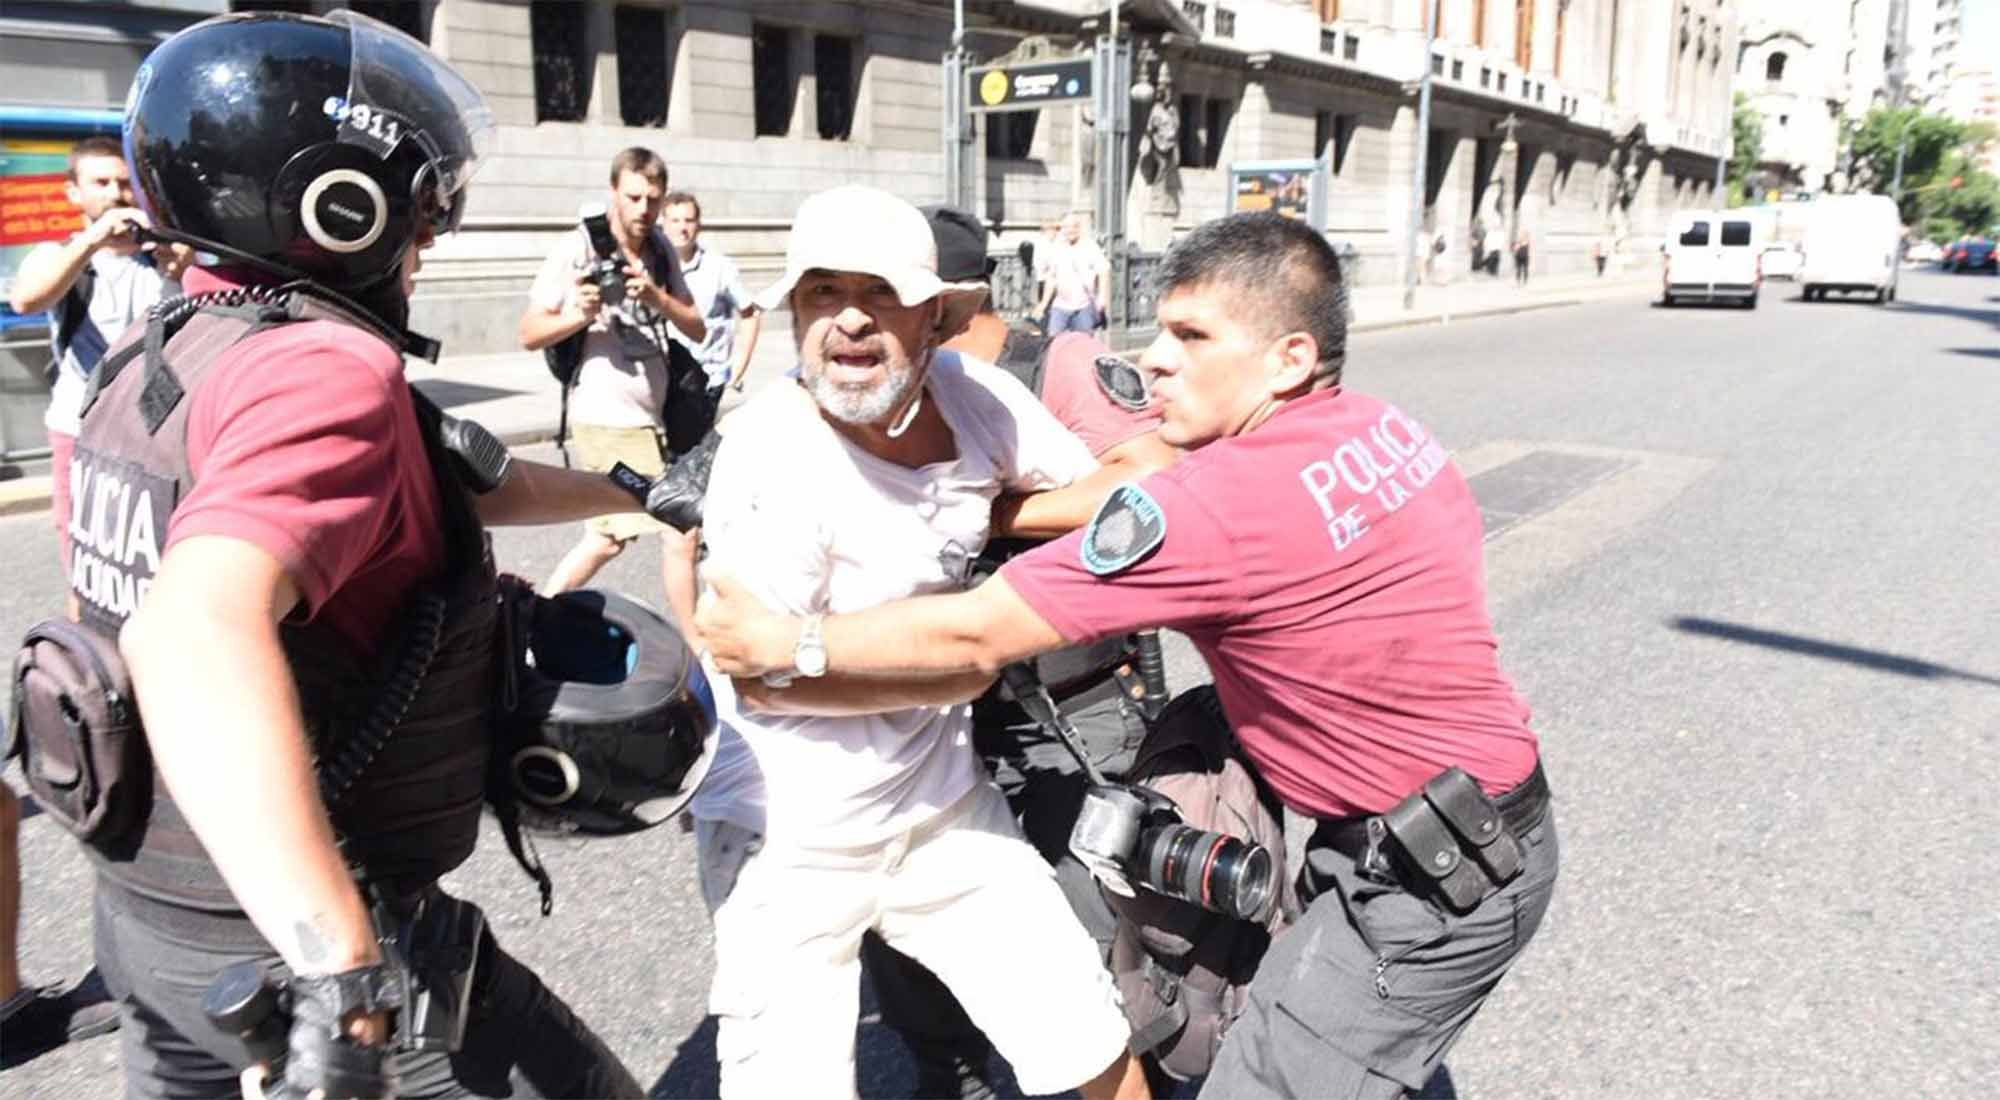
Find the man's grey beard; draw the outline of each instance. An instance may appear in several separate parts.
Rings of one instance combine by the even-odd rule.
[[[828,377],[828,364],[823,364],[807,383],[808,391],[822,410],[835,419],[854,426],[872,426],[884,423],[902,404],[920,382],[921,376],[914,362],[907,358],[889,366],[886,378],[865,387],[838,384]]]

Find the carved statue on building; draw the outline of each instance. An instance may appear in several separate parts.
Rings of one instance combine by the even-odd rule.
[[[1606,168],[1607,188],[1605,213],[1610,214],[1628,209],[1637,195],[1646,168],[1654,152],[1647,140],[1644,123],[1636,122],[1615,141]]]
[[[1163,68],[1144,129],[1140,161],[1141,170],[1148,183],[1170,187],[1170,178],[1176,175],[1180,156],[1180,119],[1177,99],[1170,76]]]

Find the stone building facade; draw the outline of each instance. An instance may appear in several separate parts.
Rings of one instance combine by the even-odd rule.
[[[1672,210],[1713,204],[1717,159],[1728,151],[1730,69],[1738,47],[1738,0],[1122,0],[1119,30],[1134,42],[1138,75],[1160,90],[1151,109],[1134,111],[1127,224],[1136,245],[1151,250],[1226,210],[1230,162],[1325,157],[1330,167],[1326,231],[1356,250],[1361,284],[1398,284],[1406,267],[1418,133],[1416,83],[1428,63],[1434,87],[1419,232],[1467,269],[1475,232],[1497,249],[1516,228],[1531,234],[1538,272],[1585,271],[1600,236],[1622,237],[1633,251],[1651,248]],[[515,323],[534,270],[585,199],[600,196],[610,156],[629,144],[654,146],[671,164],[672,185],[700,195],[711,239],[738,258],[753,286],[776,274],[790,215],[805,194],[840,181],[869,181],[920,202],[940,200],[945,186],[941,62],[953,35],[951,0],[394,0],[353,5],[415,30],[486,92],[501,123],[496,150],[475,188],[464,231],[436,249],[422,273],[415,319],[456,353],[512,351]],[[996,253],[1092,199],[1091,112],[1069,105],[977,120],[972,203],[999,228]],[[1073,56],[1106,29],[1103,0],[964,0],[973,57]],[[1139,165],[1151,114],[1175,125],[1170,154]],[[1426,3],[1437,4],[1437,35],[1425,59]],[[323,11],[324,0],[235,4]],[[223,0],[173,0],[173,9],[224,8]]]

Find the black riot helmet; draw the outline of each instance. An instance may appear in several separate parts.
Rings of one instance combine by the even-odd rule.
[[[517,702],[510,712],[496,759],[521,825],[538,832],[587,837],[621,835],[646,829],[670,819],[690,801],[714,759],[720,730],[713,695],[700,662],[681,634],[658,612],[615,593],[585,588],[545,599],[528,592],[517,620]]]
[[[151,52],[136,74],[126,103],[124,135],[137,195],[163,236],[374,302],[373,290],[397,279],[401,258],[422,227],[439,234],[455,229],[463,213],[465,191],[493,131],[492,115],[480,94],[465,79],[413,38],[372,19],[342,9],[323,18],[257,13],[213,17],[176,34]]]

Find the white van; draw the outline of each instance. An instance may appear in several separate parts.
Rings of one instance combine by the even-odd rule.
[[[1869,293],[1878,304],[1894,300],[1898,286],[1902,229],[1898,208],[1892,198],[1877,194],[1847,194],[1819,198],[1811,204],[1803,244],[1804,258],[1799,277],[1805,300],[1824,300],[1830,291]]]
[[[1685,302],[1733,302],[1755,309],[1761,284],[1761,220],[1744,211],[1696,211],[1680,211],[1672,221],[1665,243],[1666,263],[1663,275],[1662,305],[1670,306]]]

